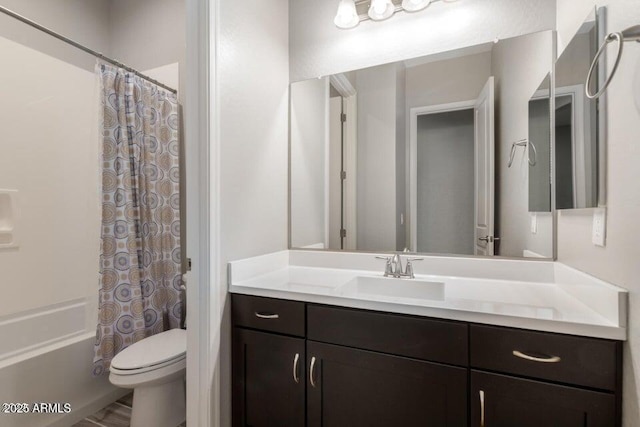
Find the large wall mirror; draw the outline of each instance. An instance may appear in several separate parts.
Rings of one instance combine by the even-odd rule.
[[[552,205],[531,209],[530,176],[544,176],[548,193],[551,149],[549,75],[552,68],[555,38],[553,31],[546,31],[316,79],[292,83],[290,95],[290,247],[356,251],[408,251],[423,253],[490,256],[552,258],[554,254]],[[534,149],[530,141],[532,119],[542,139]]]

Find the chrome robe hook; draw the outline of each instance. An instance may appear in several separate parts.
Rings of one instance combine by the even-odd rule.
[[[529,144],[533,150],[533,161],[529,157],[528,162],[530,166],[535,166],[537,161],[537,151],[535,145],[530,141],[523,139],[512,143],[509,160],[508,164],[508,168],[511,168],[515,155],[516,147],[527,147]]]

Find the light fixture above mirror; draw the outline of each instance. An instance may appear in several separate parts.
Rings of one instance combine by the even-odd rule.
[[[403,11],[411,13],[417,12],[423,10],[433,2],[441,1],[446,2],[452,2],[457,0],[340,0],[334,22],[337,27],[343,29],[350,29],[356,27],[360,22],[365,20],[382,21],[391,18],[396,12]]]

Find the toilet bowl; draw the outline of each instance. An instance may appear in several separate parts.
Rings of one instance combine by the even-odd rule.
[[[185,380],[186,364],[186,331],[181,329],[173,329],[144,339],[130,346],[115,356],[111,363],[109,380],[113,385],[134,390],[131,421],[131,427],[175,427],[184,422],[186,418]]]

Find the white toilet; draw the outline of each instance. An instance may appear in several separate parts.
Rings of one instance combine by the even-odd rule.
[[[130,346],[115,356],[111,363],[109,380],[113,385],[124,388],[134,389],[131,423],[131,427],[176,427],[185,421],[186,413],[185,381],[186,363],[186,330],[178,329],[173,329],[146,338]]]

